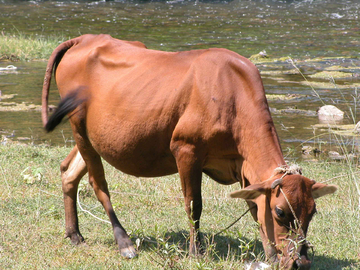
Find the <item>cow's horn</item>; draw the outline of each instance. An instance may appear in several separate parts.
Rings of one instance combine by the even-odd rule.
[[[281,178],[275,180],[274,181],[271,186],[272,189],[275,189],[277,186],[282,184],[283,179]]]

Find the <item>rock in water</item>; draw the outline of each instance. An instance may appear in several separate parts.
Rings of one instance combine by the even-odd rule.
[[[337,122],[343,120],[344,116],[344,112],[332,105],[324,105],[326,106],[322,106],[317,112],[320,122],[324,122],[326,123]]]

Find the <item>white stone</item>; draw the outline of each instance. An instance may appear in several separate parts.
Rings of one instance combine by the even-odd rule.
[[[325,105],[320,108],[317,113],[318,113],[319,120],[323,122],[339,121],[343,120],[344,116],[344,112],[332,105]]]

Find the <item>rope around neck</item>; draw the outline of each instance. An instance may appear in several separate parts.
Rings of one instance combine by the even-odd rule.
[[[243,217],[251,210],[256,207],[258,206],[256,204],[254,205],[251,207],[250,207],[238,218],[228,226],[222,230],[217,233],[213,235],[213,237],[217,236],[230,228],[234,225]]]

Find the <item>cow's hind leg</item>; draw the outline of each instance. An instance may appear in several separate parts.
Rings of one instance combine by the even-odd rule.
[[[78,186],[81,179],[87,172],[87,168],[85,163],[83,159],[78,150],[76,145],[69,154],[61,164],[60,168],[61,170],[62,186],[64,199],[66,231],[65,236],[70,238],[73,244],[77,244],[81,243],[84,239],[79,231],[77,211],[76,205],[77,195]]]
[[[173,146],[173,152],[176,160],[181,181],[182,189],[184,195],[185,209],[189,219],[190,229],[190,243],[189,250],[190,254],[199,254],[203,252],[201,245],[201,241],[199,229],[200,225],[200,218],[202,210],[201,184],[202,180],[202,158],[197,154],[193,145],[184,145],[177,147]]]
[[[79,146],[79,142],[84,142],[82,139],[77,141],[79,148],[87,166],[89,175],[89,181],[94,190],[97,197],[103,206],[111,222],[116,242],[117,242],[121,255],[126,258],[132,258],[136,256],[136,252],[130,239],[125,230],[120,223],[115,213],[110,200],[110,196],[107,183],[105,179],[104,171],[100,155],[94,150],[89,141],[85,140],[88,143],[82,144],[82,147]]]

